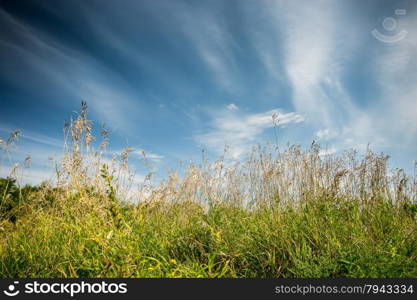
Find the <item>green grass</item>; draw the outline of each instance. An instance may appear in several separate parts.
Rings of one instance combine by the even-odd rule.
[[[0,277],[7,277],[270,277],[417,277],[417,226],[415,213],[382,200],[377,200],[371,205],[361,208],[357,200],[313,199],[298,209],[290,208],[261,208],[250,210],[228,205],[217,205],[207,208],[191,203],[129,206],[119,205],[119,223],[111,211],[98,211],[94,203],[86,204],[82,195],[74,195],[64,207],[55,203],[40,207],[39,201],[17,218],[17,223],[3,222],[0,250]],[[100,201],[103,199],[93,199],[89,195],[89,201]]]
[[[132,195],[127,188],[133,181],[127,158],[134,149],[128,148],[106,164],[105,148],[108,143],[108,131],[102,130],[103,140],[97,151],[93,147],[92,122],[87,119],[87,106],[83,102],[80,114],[65,126],[65,150],[59,163],[55,164],[55,180],[36,186],[19,187],[14,178],[0,179],[0,277],[248,277],[265,278],[288,277],[417,277],[417,180],[400,169],[389,171],[387,165],[388,157],[368,152],[359,160],[356,152],[346,152],[339,155],[321,155],[319,146],[313,143],[307,151],[292,145],[282,152],[269,148],[256,148],[241,162],[227,161],[227,153],[212,164],[203,158],[200,166],[191,164],[182,169],[183,177],[173,172],[166,180],[156,184],[152,183],[152,166],[145,160],[150,172],[138,193]],[[7,142],[1,140],[0,147],[9,156],[20,131],[13,132]],[[11,174],[19,174],[14,167]]]

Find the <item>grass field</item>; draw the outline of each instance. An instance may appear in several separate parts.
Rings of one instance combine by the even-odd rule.
[[[139,191],[129,189],[133,179],[128,162],[129,155],[134,149],[127,149],[110,160],[106,159],[107,131],[102,130],[102,143],[95,150],[92,144],[92,122],[87,119],[87,108],[84,104],[76,119],[65,126],[65,152],[57,165],[54,180],[39,186],[18,187],[12,177],[0,180],[0,277],[417,277],[417,178],[407,176],[402,170],[388,170],[388,157],[368,151],[363,157],[352,151],[334,155],[323,155],[318,145],[313,143],[308,150],[294,145],[280,151],[272,146],[257,147],[242,161],[230,161],[223,156],[212,164],[203,158],[199,165],[191,164],[185,166],[181,176],[173,172],[162,182],[151,185],[152,170]],[[18,132],[1,143],[3,150],[7,152]]]

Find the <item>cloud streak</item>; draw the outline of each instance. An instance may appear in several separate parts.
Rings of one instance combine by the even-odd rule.
[[[260,140],[262,134],[268,129],[274,127],[272,115],[277,115],[279,120],[276,126],[284,126],[290,124],[300,123],[304,121],[303,115],[293,112],[286,113],[279,109],[275,109],[260,113],[251,114],[235,111],[217,111],[212,114],[211,129],[205,133],[196,135],[194,138],[196,142],[212,151],[219,154],[223,151],[225,146],[230,147],[229,151],[234,158],[237,158],[249,150],[251,146]]]
[[[102,65],[94,58],[69,45],[62,42],[43,31],[25,23],[17,18],[0,9],[0,14],[4,28],[12,28],[12,33],[0,40],[0,44],[3,53],[9,53],[10,59],[19,63],[23,66],[15,69],[8,76],[8,80],[12,80],[17,83],[24,77],[28,67],[30,72],[35,72],[32,81],[40,80],[51,86],[53,91],[59,88],[59,92],[64,95],[74,103],[78,103],[83,99],[87,99],[92,111],[96,112],[101,119],[115,127],[128,128],[129,118],[125,116],[139,111],[140,102],[137,96],[133,96],[128,86],[119,76]],[[39,89],[33,85],[32,89]],[[63,102],[54,104],[62,105]]]

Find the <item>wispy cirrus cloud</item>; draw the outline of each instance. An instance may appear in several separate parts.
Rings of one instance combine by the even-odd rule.
[[[201,60],[212,75],[211,78],[218,86],[223,88],[227,91],[233,93],[240,90],[239,74],[237,71],[237,64],[234,53],[236,46],[233,36],[227,29],[221,17],[220,19],[214,10],[197,7],[183,5],[184,10],[178,10],[179,17],[178,21],[182,32],[195,50],[197,55]]]
[[[19,85],[22,78],[26,78],[25,73],[29,71],[36,75],[26,84],[33,90],[39,89],[42,85],[50,85],[50,90],[62,94],[73,103],[78,103],[83,99],[87,99],[91,108],[104,121],[115,127],[128,128],[130,119],[125,117],[138,111],[139,97],[129,90],[129,86],[118,75],[99,63],[95,58],[70,45],[65,43],[43,31],[28,24],[0,9],[1,23],[6,28],[11,28],[11,32],[0,39],[0,50],[13,61],[19,63],[21,67],[12,69],[8,75],[7,80]],[[66,101],[59,101],[51,104],[61,106]],[[39,93],[43,94],[47,92],[43,90]]]
[[[27,141],[52,147],[57,148],[59,148],[63,146],[63,140],[60,140],[56,138],[35,132],[30,130],[24,129],[23,130],[19,129],[21,131],[19,135],[19,139],[27,140]],[[18,129],[7,126],[3,125],[0,125],[0,132],[4,132],[1,136],[9,135],[14,131]]]
[[[350,118],[357,113],[357,109],[346,91],[342,82],[343,68],[349,57],[356,53],[360,37],[356,37],[350,30],[346,30],[347,26],[355,27],[348,15],[341,16],[340,11],[341,7],[332,1],[323,1],[321,6],[309,1],[304,1],[302,5],[291,2],[280,2],[276,9],[286,12],[282,15],[283,21],[279,21],[283,27],[284,53],[283,57],[287,74],[293,93],[292,102],[296,110],[305,113],[312,123],[328,127],[334,127],[340,125],[341,120]]]

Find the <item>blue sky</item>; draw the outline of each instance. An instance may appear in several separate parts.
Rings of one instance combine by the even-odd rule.
[[[410,169],[417,158],[417,1],[318,1],[227,0],[197,1],[164,0],[84,1],[23,1],[1,0],[0,5],[0,137],[6,139],[11,129],[20,128],[23,133],[12,160],[21,162],[28,153],[32,156],[32,170],[27,181],[38,182],[48,176],[49,156],[62,153],[62,124],[80,105],[81,100],[87,101],[91,117],[98,129],[103,122],[111,129],[110,151],[117,151],[127,146],[146,150],[161,174],[170,168],[178,168],[179,161],[198,160],[203,148],[213,157],[220,155],[227,143],[232,157],[239,158],[254,145],[275,140],[271,115],[279,114],[278,140],[280,144],[293,143],[309,145],[313,139],[333,154],[352,148],[363,151],[369,143],[372,149],[390,154],[393,166]],[[0,174],[4,176],[8,168],[2,167]]]

